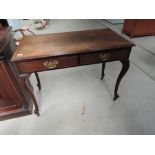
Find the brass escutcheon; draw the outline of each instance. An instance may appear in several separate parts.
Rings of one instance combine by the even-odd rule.
[[[111,56],[112,55],[108,52],[106,52],[101,54],[100,53],[100,57],[102,61],[104,61],[108,60]]]
[[[59,62],[56,60],[51,60],[53,61],[49,61],[42,64],[47,68],[50,69],[56,68]]]

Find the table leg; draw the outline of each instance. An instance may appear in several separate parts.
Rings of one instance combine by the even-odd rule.
[[[35,75],[37,80],[37,85],[39,89],[40,91],[41,89],[41,84],[39,76],[37,72],[34,72]]]
[[[34,112],[37,116],[41,115],[39,113],[39,110],[38,105],[33,92],[32,90],[33,90],[28,78],[29,76],[29,74],[22,74],[21,76],[20,74],[19,81],[20,85],[27,91],[31,98],[34,104],[35,108]]]
[[[119,96],[117,92],[118,90],[119,85],[121,80],[124,76],[128,70],[130,65],[130,64],[129,60],[125,61],[121,61],[122,65],[122,69],[120,73],[116,82],[114,93],[114,100],[113,98],[114,102]]]
[[[105,66],[105,62],[103,62],[102,65],[102,69],[101,80],[103,79],[105,74],[104,75]]]

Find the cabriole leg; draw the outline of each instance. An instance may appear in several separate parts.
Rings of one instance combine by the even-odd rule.
[[[124,76],[128,70],[130,65],[129,59],[128,61],[121,61],[122,65],[122,69],[120,73],[116,82],[114,93],[114,100],[113,98],[114,102],[119,96],[117,92],[118,92],[118,88],[121,81]]]
[[[41,89],[41,84],[39,76],[37,72],[33,73],[35,74],[37,81],[37,85],[40,91]]]
[[[105,62],[103,62],[102,65],[102,69],[101,80],[103,79],[105,74],[104,75],[105,66]]]

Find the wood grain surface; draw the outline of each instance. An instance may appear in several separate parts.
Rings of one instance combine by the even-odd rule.
[[[109,29],[98,29],[94,30],[76,31],[72,32],[56,33],[51,34],[37,35],[29,36],[25,36],[20,43],[11,60],[12,61],[16,61],[34,59],[53,56],[69,55],[72,54],[89,52],[98,51],[109,49],[113,49],[125,47],[129,47],[133,46],[133,44],[122,37],[120,36],[116,33]]]

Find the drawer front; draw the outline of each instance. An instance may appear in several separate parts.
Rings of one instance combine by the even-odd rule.
[[[28,73],[42,71],[56,69],[62,68],[69,67],[77,66],[77,56],[70,56],[66,57],[52,58],[51,58],[40,60],[24,61],[15,62],[17,63],[18,70],[19,68],[20,73]]]
[[[130,50],[109,50],[111,51],[106,51],[95,53],[85,54],[80,56],[80,64],[82,65],[87,64],[98,63],[111,61],[122,60],[127,60],[129,58]]]

